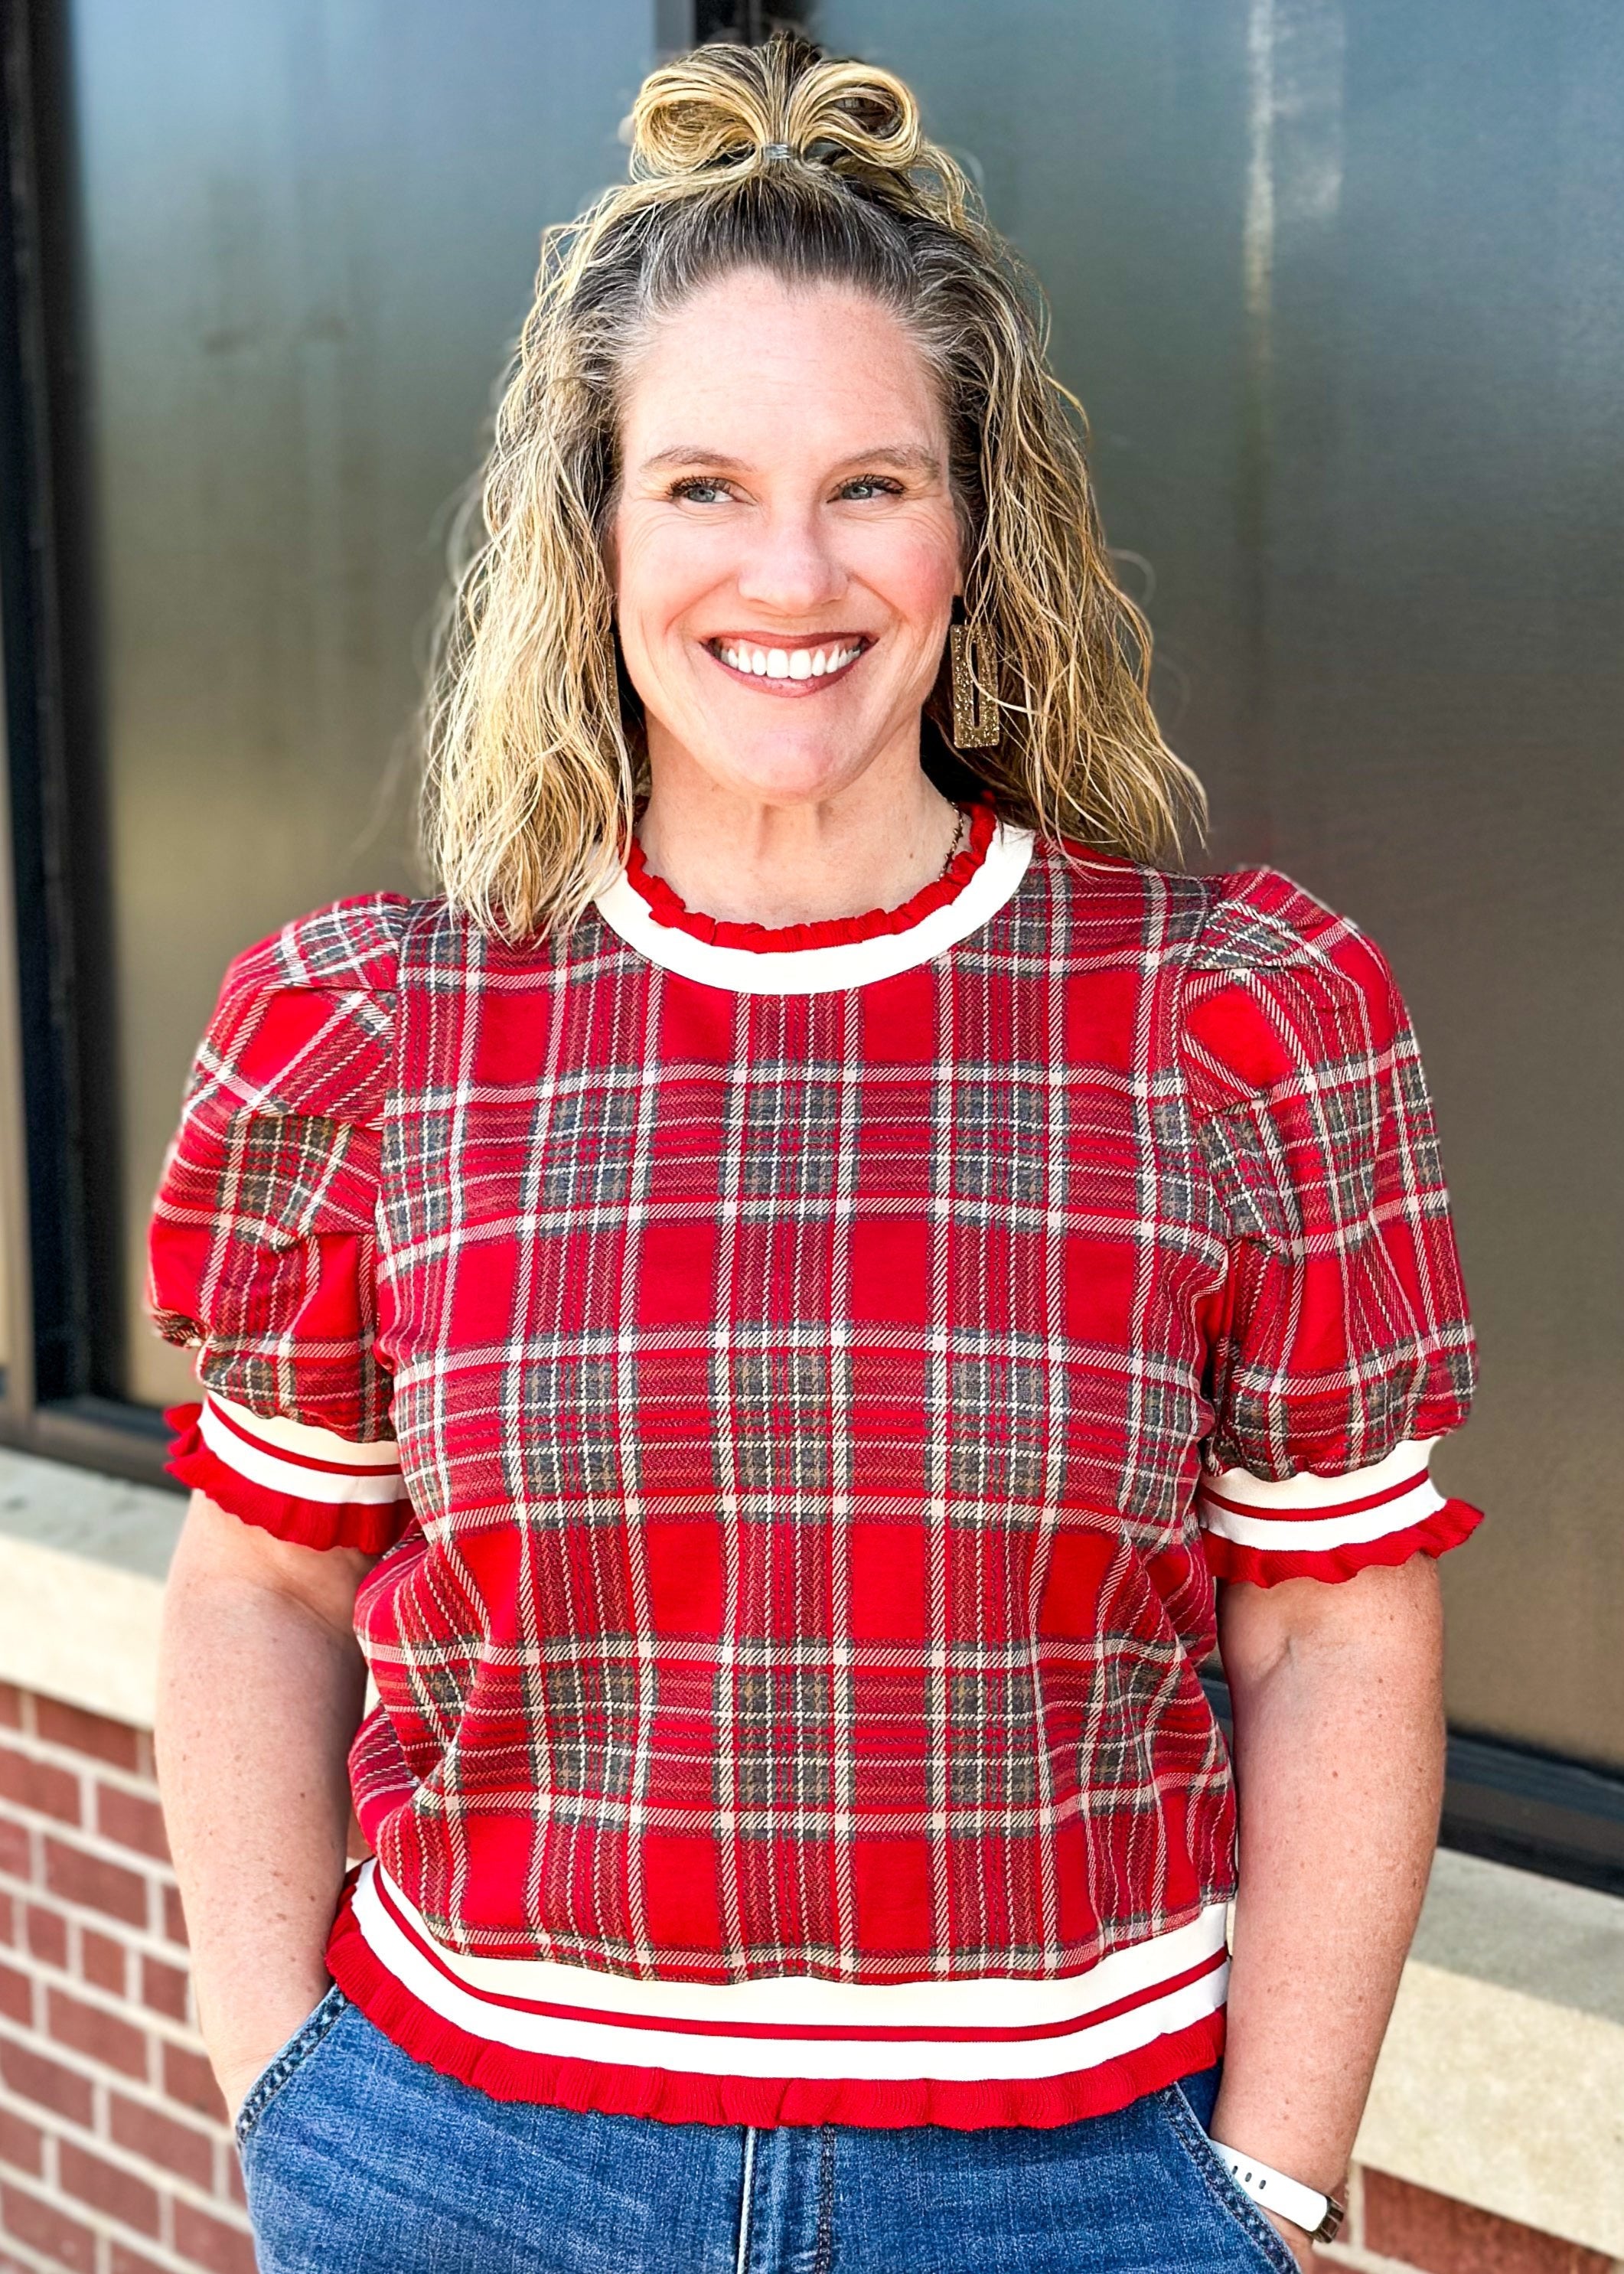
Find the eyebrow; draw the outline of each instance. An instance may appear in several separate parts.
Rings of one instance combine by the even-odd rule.
[[[702,445],[677,444],[658,452],[642,462],[641,471],[652,472],[679,466],[700,463],[726,471],[741,472],[749,471],[748,461]],[[903,471],[940,474],[941,460],[930,450],[907,445],[884,445],[853,454],[843,463],[847,465],[883,466]]]

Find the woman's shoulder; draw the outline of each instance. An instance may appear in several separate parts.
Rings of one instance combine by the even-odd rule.
[[[1388,985],[1391,975],[1379,948],[1351,918],[1334,909],[1283,872],[1261,865],[1213,874],[1162,868],[1066,839],[1037,838],[1034,849],[1034,871],[1047,877],[1050,890],[1070,901],[1071,915],[1132,927],[1143,946],[1169,952],[1193,974],[1326,974],[1364,987]]]
[[[1332,1084],[1339,1089],[1384,1077],[1396,1052],[1414,1054],[1407,1013],[1384,953],[1356,922],[1275,869],[1256,867],[1201,879],[1207,895],[1199,930],[1192,944],[1183,1000],[1183,1039],[1197,1095],[1216,1108],[1274,1092]]]
[[[1174,982],[1179,1047],[1194,1073],[1197,1100],[1217,1105],[1335,1064],[1372,1063],[1406,1030],[1406,1014],[1387,959],[1360,926],[1282,871],[1259,865],[1213,875],[1162,869],[1077,844],[1039,840],[1038,855],[1058,901],[1067,905],[1067,940],[1083,966],[1097,968],[1101,953],[1162,969]]]
[[[1289,876],[1270,867],[1252,867],[1192,880],[1203,888],[1204,916],[1191,961],[1197,970],[1267,973],[1318,970],[1337,974],[1361,985],[1388,983],[1389,975],[1380,951],[1353,919],[1329,906]]]
[[[370,1117],[379,1106],[391,1046],[402,950],[416,921],[432,905],[383,892],[343,899],[293,919],[232,958],[224,975],[215,1010],[194,1063],[187,1099],[190,1112],[322,1115],[342,1119]]]
[[[416,915],[425,905],[395,893],[381,892],[344,898],[292,919],[236,955],[228,966],[222,993],[245,996],[281,990],[380,994],[392,993],[397,983],[402,946]]]

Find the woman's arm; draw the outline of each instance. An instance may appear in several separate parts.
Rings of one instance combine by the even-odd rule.
[[[350,1811],[345,1756],[361,1714],[366,1675],[351,1626],[357,1588],[375,1559],[343,1548],[320,1552],[282,1543],[194,1494],[168,1583],[161,1649],[156,1744],[166,1820],[187,1920],[201,2027],[223,2095],[234,2112],[258,2072],[318,2003],[328,1984],[323,1952],[342,1887]]]
[[[1339,1585],[1299,1578],[1267,1590],[1242,1583],[1220,1590],[1220,1642],[1234,1707],[1240,1862],[1224,2071],[1212,2136],[1323,2192],[1340,2188],[1424,1894],[1435,1840],[1442,1787],[1441,1615],[1436,1563],[1419,1555],[1398,1568],[1371,1568]],[[1301,2230],[1280,2227],[1304,2266],[1311,2257]]]

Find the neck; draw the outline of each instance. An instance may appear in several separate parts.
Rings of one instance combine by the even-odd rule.
[[[644,860],[690,908],[720,921],[779,926],[841,918],[900,905],[937,877],[954,846],[959,810],[932,786],[919,765],[917,748],[889,762],[876,759],[858,779],[825,796],[774,802],[722,782],[650,734],[650,795],[637,832]]]

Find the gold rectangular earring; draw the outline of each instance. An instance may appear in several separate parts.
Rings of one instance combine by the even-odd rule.
[[[996,681],[996,649],[991,632],[983,626],[956,624],[950,629],[950,653],[953,714],[953,743],[959,749],[991,747],[1001,740]]]

